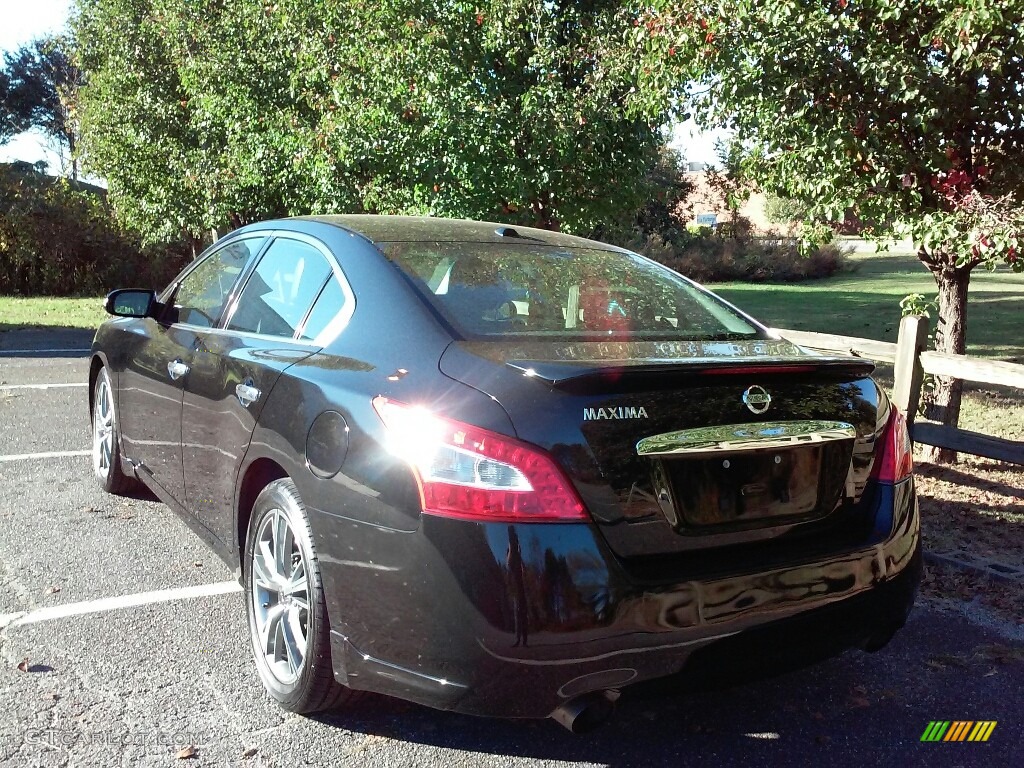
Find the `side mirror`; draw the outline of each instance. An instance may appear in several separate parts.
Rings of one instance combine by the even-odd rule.
[[[114,316],[140,318],[151,316],[156,304],[156,294],[153,290],[133,289],[119,289],[111,292],[106,297],[104,307],[106,312]]]

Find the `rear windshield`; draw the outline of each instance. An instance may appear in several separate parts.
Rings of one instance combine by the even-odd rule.
[[[558,339],[612,339],[730,340],[764,338],[762,331],[710,294],[666,268],[635,255],[602,250],[517,244],[400,242],[380,244],[386,255],[410,278],[418,290],[465,339],[482,339],[513,336]]]

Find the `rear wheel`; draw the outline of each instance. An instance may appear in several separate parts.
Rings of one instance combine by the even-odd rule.
[[[334,678],[330,652],[329,626],[319,567],[304,506],[292,480],[285,479],[272,482],[260,494],[255,503],[248,531],[244,560],[244,582],[252,648],[258,672],[266,690],[284,709],[299,713],[311,713],[346,703],[355,697],[355,692],[339,684]]]
[[[119,440],[119,428],[111,382],[107,369],[101,367],[94,382],[92,419],[92,453],[94,474],[101,486],[106,492],[118,495],[126,495],[138,489],[140,484],[137,479],[123,471]]]

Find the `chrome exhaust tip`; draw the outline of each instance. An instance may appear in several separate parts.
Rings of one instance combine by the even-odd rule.
[[[609,719],[614,711],[615,703],[619,695],[619,691],[607,690],[608,691],[590,693],[580,696],[561,705],[549,716],[575,735],[591,732],[596,729]]]

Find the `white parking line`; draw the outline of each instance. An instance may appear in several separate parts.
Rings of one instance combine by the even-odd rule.
[[[28,389],[45,390],[49,389],[64,388],[87,387],[88,382],[79,382],[75,383],[51,384],[27,384],[5,385],[0,385],[0,391]]]
[[[0,628],[15,627],[75,616],[141,606],[150,604],[212,596],[240,592],[242,588],[236,580],[182,588],[161,590],[93,600],[41,608],[31,611],[0,615]]]
[[[0,355],[33,354],[64,353],[75,353],[77,354],[90,352],[92,350],[87,348],[83,349],[54,348],[52,349],[0,349]]]
[[[0,455],[0,462],[11,462],[25,460],[33,460],[55,458],[86,456],[91,455],[92,450],[78,450],[74,451],[57,451],[8,455]]]

